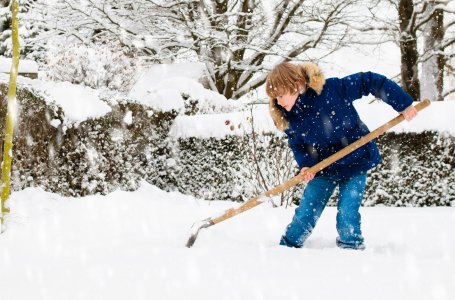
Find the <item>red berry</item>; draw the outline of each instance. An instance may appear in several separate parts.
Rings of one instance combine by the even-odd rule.
[[[230,124],[230,120],[226,120],[225,123],[225,125],[229,125]]]

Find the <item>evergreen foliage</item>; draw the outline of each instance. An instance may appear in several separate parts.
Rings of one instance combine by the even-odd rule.
[[[455,204],[455,137],[442,133],[425,131],[421,133],[388,133],[384,136],[380,137],[378,142],[383,158],[383,163],[371,173],[366,191],[366,205],[376,205],[381,204],[395,206],[448,206]]]
[[[18,13],[19,13],[19,37],[23,44],[20,50],[20,54],[33,58],[37,58],[34,52],[38,52],[43,50],[30,43],[39,33],[48,30],[46,23],[39,20],[34,13],[34,6],[39,1],[35,0],[21,0]],[[12,56],[13,46],[11,37],[12,35],[12,21],[11,8],[13,1],[11,0],[2,0],[0,3],[0,55],[10,57]]]
[[[421,133],[397,133],[389,132],[379,138],[378,143],[384,161],[369,173],[363,205],[368,206],[382,205],[391,206],[455,206],[455,137],[444,133],[426,131]],[[177,177],[182,180],[178,183],[178,191],[207,199],[235,200],[248,199],[266,190],[260,184],[256,174],[249,172],[244,172],[247,164],[252,164],[246,158],[248,153],[240,147],[242,142],[240,137],[230,136],[223,139],[179,139],[180,151],[180,158],[179,165],[183,172]],[[258,147],[259,156],[263,157],[284,152],[288,148],[285,138],[268,135],[259,135],[258,140],[264,147]],[[298,203],[304,187],[303,183],[291,190],[290,199],[280,204]],[[292,162],[293,171],[287,179],[297,174],[298,170],[296,164]],[[336,205],[337,192],[330,201],[330,205]],[[263,171],[270,176],[277,176],[276,171]],[[201,193],[201,191],[211,191],[208,193]],[[269,166],[274,163],[269,160]],[[236,195],[241,192],[241,198]]]
[[[167,173],[166,161],[170,152],[167,148],[166,137],[171,123],[177,114],[173,112],[155,112],[151,113],[150,109],[131,101],[108,102],[112,107],[112,111],[101,118],[87,120],[78,125],[64,123],[64,114],[60,107],[50,104],[26,88],[19,88],[17,93],[21,108],[19,116],[20,123],[15,134],[15,160],[13,166],[13,188],[17,190],[32,186],[40,186],[47,190],[69,196],[80,196],[99,193],[105,194],[119,188],[130,190],[136,189],[143,178],[158,186],[163,187],[172,182],[172,176]],[[123,120],[127,113],[131,113],[134,121],[127,125]],[[62,122],[57,128],[51,125],[51,121],[56,119]],[[6,92],[6,87],[0,84],[0,97]],[[6,112],[3,106],[0,111],[0,117],[3,118]],[[4,125],[0,125],[2,131]]]

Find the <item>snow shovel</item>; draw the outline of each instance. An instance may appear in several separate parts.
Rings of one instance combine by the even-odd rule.
[[[271,197],[279,194],[303,181],[303,176],[300,174],[279,185],[255,197],[250,199],[237,208],[232,208],[227,210],[221,215],[217,217],[207,219],[194,223],[191,229],[191,235],[185,246],[189,248],[193,246],[200,230],[211,226],[242,213],[267,201]],[[404,116],[401,114],[380,127],[349,145],[308,169],[307,171],[315,174],[350,153],[369,142],[404,120]],[[430,105],[430,99],[425,99],[414,106],[419,111]]]

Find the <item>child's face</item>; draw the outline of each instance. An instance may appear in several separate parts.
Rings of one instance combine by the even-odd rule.
[[[277,100],[278,104],[288,111],[290,111],[294,105],[298,97],[299,93],[297,90],[295,93],[287,92],[286,94],[277,96]]]

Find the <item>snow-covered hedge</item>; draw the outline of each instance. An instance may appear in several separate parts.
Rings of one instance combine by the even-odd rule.
[[[364,205],[369,206],[379,205],[396,206],[455,206],[455,137],[450,135],[436,132],[425,131],[421,133],[387,133],[379,138],[378,142],[383,158],[383,163],[370,172],[365,195]],[[177,181],[177,187],[181,192],[190,194],[207,199],[229,199],[238,200],[251,198],[266,189],[258,183],[262,181],[255,176],[254,163],[250,160],[246,159],[248,148],[242,147],[242,138],[237,136],[228,136],[221,139],[212,138],[208,139],[179,139],[179,174]],[[262,167],[263,173],[270,177],[280,176],[276,169],[268,170],[264,167],[264,163],[270,167],[277,164],[270,155],[284,153],[288,147],[284,137],[274,137],[269,134],[258,136],[257,157],[263,161]],[[292,190],[291,200],[298,203],[303,184]],[[297,168],[291,157],[291,171],[282,181],[297,174]],[[268,189],[281,182],[276,180],[269,185]],[[336,193],[329,204],[335,204]],[[253,165],[253,169],[245,167],[249,164]],[[281,149],[270,150],[277,147]]]
[[[279,137],[271,135],[257,136],[255,141],[249,136],[242,137],[230,135],[222,139],[216,138],[201,139],[197,138],[180,138],[174,142],[174,149],[176,164],[176,188],[183,193],[190,194],[205,199],[213,200],[220,199],[225,200],[242,201],[257,195],[270,188],[295,175],[296,165],[293,160],[289,148],[285,146],[286,141]],[[281,195],[278,200],[280,204],[287,204],[298,199],[294,190]]]
[[[105,194],[119,188],[133,190],[139,186],[140,180],[145,179],[159,186],[165,186],[172,181],[172,176],[167,173],[168,169],[167,162],[169,155],[166,139],[170,125],[177,114],[175,111],[164,112],[151,110],[150,108],[132,101],[105,101],[111,107],[110,111],[101,116],[88,118],[83,121],[69,122],[60,106],[47,102],[39,95],[29,88],[19,87],[17,93],[19,104],[18,120],[15,132],[13,158],[12,186],[15,191],[30,186],[41,186],[47,190],[65,195],[78,196],[99,193]],[[0,96],[5,97],[7,88],[4,84],[0,84]],[[0,120],[4,120],[7,106],[1,106]],[[0,122],[0,129],[3,133],[4,122]]]
[[[165,190],[175,190],[201,198],[242,201],[276,185],[295,175],[297,171],[285,137],[271,133],[256,135],[228,135],[215,138],[173,136],[169,134],[170,127],[177,115],[176,111],[157,111],[146,105],[129,100],[104,99],[109,108],[104,114],[70,123],[61,107],[48,101],[34,91],[24,87],[18,87],[18,98],[20,102],[19,117],[15,134],[13,159],[13,189],[18,190],[30,186],[40,186],[47,190],[65,195],[77,196],[100,193],[105,194],[117,189],[132,190],[137,188],[141,180],[145,180]],[[370,173],[364,205],[412,206],[455,205],[455,139],[454,135],[433,131],[425,131],[420,133],[388,133],[379,138],[378,143],[383,155],[383,163]],[[282,205],[298,201],[303,184],[274,202]],[[7,88],[4,84],[0,84],[0,96],[5,97]],[[0,120],[4,119],[6,107],[2,106],[0,112]],[[4,125],[1,121],[0,128],[3,132]]]
[[[425,131],[421,133],[387,133],[377,141],[383,157],[383,163],[371,172],[367,186],[365,205],[376,205],[381,204],[395,206],[455,206],[455,136],[443,133]]]

